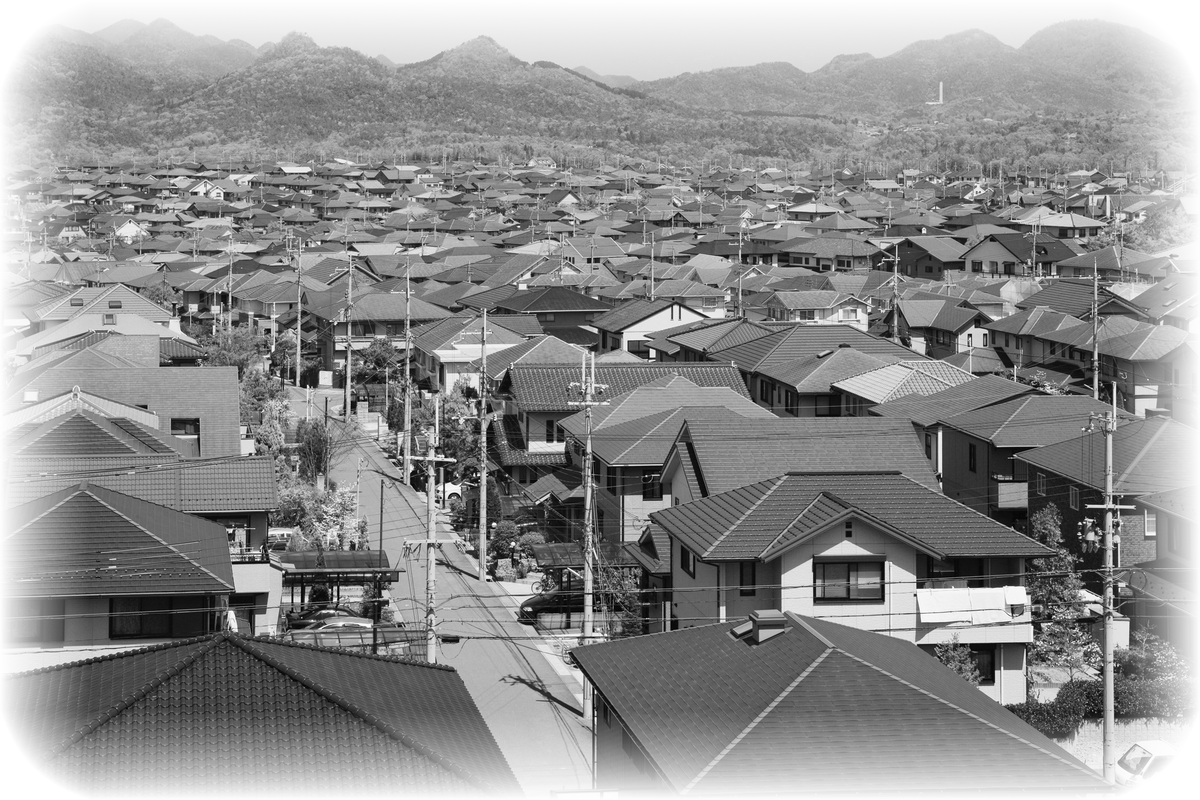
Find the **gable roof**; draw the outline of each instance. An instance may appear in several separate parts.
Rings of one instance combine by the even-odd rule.
[[[1113,490],[1116,495],[1138,496],[1191,485],[1196,474],[1196,435],[1193,429],[1167,417],[1153,417],[1132,422],[1119,422],[1113,437]],[[1078,436],[1020,453],[1014,457],[1036,468],[1040,468],[1093,488],[1102,488],[1105,483],[1105,446],[1102,434],[1098,432]]]
[[[848,394],[856,395],[876,404],[912,394],[930,395],[947,388],[970,381],[973,377],[970,373],[940,361],[901,361],[839,381],[831,387]]]
[[[7,678],[14,728],[22,731],[44,768],[73,785],[90,791],[193,792],[217,785],[308,792],[357,790],[449,795],[517,793],[519,786],[459,675],[451,668],[393,657],[365,655],[275,640],[220,633],[19,674]]]
[[[927,396],[916,396],[904,397],[879,404],[870,409],[869,413],[877,416],[908,419],[923,427],[936,423],[939,418],[952,416],[1003,401],[1012,397],[1034,393],[1036,389],[1024,384],[991,375],[984,375]]]
[[[1046,554],[1048,549],[1009,527],[967,507],[931,488],[895,472],[822,472],[789,473],[650,513],[652,519],[674,538],[681,540],[703,560],[770,560],[789,547],[821,531],[848,512],[887,528],[938,558],[1001,556],[1037,556]]]
[[[572,651],[582,671],[668,786],[676,792],[732,796],[753,792],[770,794],[920,791],[971,791],[983,784],[1000,792],[1057,788],[1091,791],[1105,786],[1098,774],[907,641],[787,612],[784,632],[756,645],[740,620],[586,646]],[[937,767],[930,769],[930,753],[937,753]]]
[[[911,425],[905,420],[883,420],[871,417],[756,419],[738,418],[719,421],[689,420],[681,430],[675,448],[685,465],[695,470],[707,494],[719,493],[797,469],[832,472],[839,471],[888,470],[900,472],[922,485],[935,489],[938,485],[929,460],[925,457]]]
[[[592,448],[597,457],[611,465],[642,465],[657,466],[663,464],[684,420],[723,418],[728,414],[744,417],[774,419],[774,415],[745,396],[727,387],[701,387],[678,374],[661,378],[616,397],[592,411]],[[586,436],[585,412],[581,411],[559,422],[563,429],[578,439]]]
[[[6,578],[10,595],[43,597],[229,593],[234,588],[227,539],[225,527],[172,509],[82,482],[11,509],[6,540]]]
[[[711,358],[733,361],[744,371],[760,371],[769,364],[794,361],[845,345],[865,354],[876,356],[894,356],[897,360],[914,358],[917,354],[898,344],[862,331],[853,326],[837,324],[823,325],[809,325],[801,323],[789,323],[781,326],[773,333],[733,346],[711,351]]]
[[[1076,437],[1088,423],[1090,414],[1108,412],[1111,407],[1090,397],[1032,394],[1000,402],[952,416],[940,416],[938,422],[987,441],[1000,448],[1036,448]]]
[[[726,387],[749,399],[749,395],[738,371],[733,365],[713,362],[690,363],[652,362],[603,362],[596,365],[595,373],[596,383],[606,385],[605,395],[609,397],[621,394],[665,376],[676,375],[683,376],[698,386]],[[580,364],[534,365],[517,363],[509,370],[500,387],[500,393],[511,393],[521,410],[527,412],[575,410],[570,404],[567,388],[570,383],[579,379]]]
[[[600,315],[591,321],[591,325],[600,330],[615,332],[621,331],[656,314],[673,306],[688,308],[669,300],[660,300],[650,301],[636,298],[625,302],[608,312]],[[699,317],[699,312],[692,311],[689,307],[688,312]]]

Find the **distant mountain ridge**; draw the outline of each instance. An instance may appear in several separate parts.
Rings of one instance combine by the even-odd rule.
[[[676,153],[816,154],[881,146],[863,141],[847,121],[863,117],[885,127],[914,120],[954,127],[970,126],[983,117],[1019,121],[1039,129],[1041,115],[1084,118],[1133,116],[1136,128],[1095,146],[1132,153],[1149,143],[1164,150],[1182,146],[1180,119],[1194,90],[1179,57],[1156,40],[1134,29],[1103,22],[1057,23],[1014,48],[979,30],[909,45],[891,56],[843,55],[809,74],[784,60],[685,74],[649,82],[599,74],[588,68],[567,69],[548,61],[524,62],[484,35],[418,63],[400,64],[343,47],[321,47],[304,34],[292,33],[256,49],[245,42],[190,34],[164,19],[151,23],[119,22],[93,35],[56,27],[26,53],[9,80],[11,141],[28,150],[64,151],[73,148],[176,150],[226,145],[250,151],[275,147],[397,149],[443,141],[485,152],[492,142],[507,150],[544,148],[550,143],[596,151]],[[929,143],[909,136],[891,140],[894,153],[928,152]],[[945,86],[945,105],[930,111],[940,80]],[[1047,147],[1064,147],[1051,135]]]
[[[984,31],[969,30],[936,40],[916,42],[883,59],[864,54],[837,57],[820,69],[808,74],[785,62],[719,69],[634,84],[632,88],[659,99],[739,112],[813,113],[884,114],[937,99],[938,82],[944,85],[946,104],[967,104],[974,110],[986,112],[990,102],[1003,109],[1052,105],[1067,111],[1141,111],[1165,99],[1178,100],[1193,91],[1181,59],[1154,39],[1129,27],[1093,21],[1058,23],[1040,31],[1019,48],[1010,47]]]

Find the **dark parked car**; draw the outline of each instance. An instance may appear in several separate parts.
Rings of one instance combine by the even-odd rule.
[[[583,592],[579,589],[565,590],[560,587],[544,593],[533,596],[522,603],[518,613],[518,621],[523,624],[533,625],[538,623],[539,616],[552,615],[564,615],[569,618],[563,620],[563,625],[569,626],[571,618],[581,618],[583,610]]]

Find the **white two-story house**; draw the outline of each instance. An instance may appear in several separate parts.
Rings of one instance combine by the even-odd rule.
[[[759,609],[777,609],[833,621],[907,640],[927,650],[954,638],[970,647],[982,679],[981,690],[1000,703],[1022,702],[1026,696],[1026,646],[1034,640],[1029,597],[1024,585],[1025,560],[1049,553],[1044,546],[896,472],[792,472],[649,514],[670,538],[670,627],[683,628],[736,619]]]

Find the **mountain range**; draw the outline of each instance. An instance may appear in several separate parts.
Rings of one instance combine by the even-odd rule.
[[[1181,59],[1160,42],[1135,29],[1092,20],[1049,25],[1016,49],[977,29],[914,44],[881,59],[865,54],[842,55],[810,73],[782,60],[645,81],[518,59],[489,37],[480,37],[419,63],[401,64],[341,47],[324,48],[296,33],[256,48],[243,41],[193,35],[164,19],[152,23],[120,22],[92,34],[61,27],[51,29],[23,53],[4,90],[10,99],[8,139],[22,161],[52,153],[165,153],[214,149],[242,153],[287,149],[312,153],[452,150],[465,157],[513,157],[529,151],[636,154],[681,159],[733,156],[833,159],[851,153],[893,158],[924,158],[957,136],[961,150],[986,133],[980,125],[1003,125],[1002,137],[1023,136],[1019,147],[989,145],[994,152],[963,152],[963,158],[1058,157],[1085,146],[1098,157],[1153,158],[1191,150],[1184,134],[1195,88]],[[943,83],[945,105],[929,106]],[[1064,146],[1064,124],[1078,134]]]

